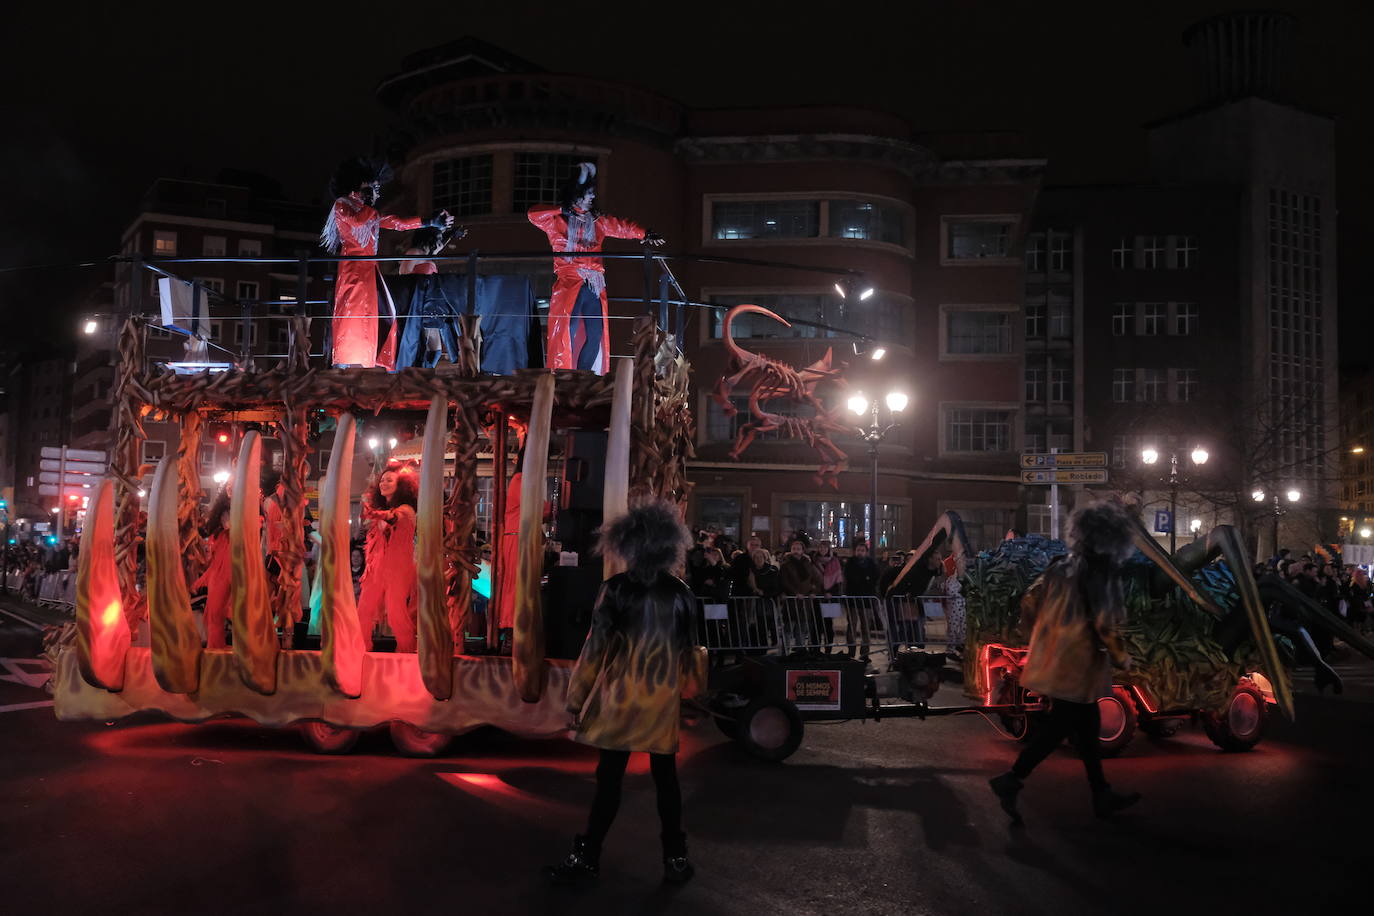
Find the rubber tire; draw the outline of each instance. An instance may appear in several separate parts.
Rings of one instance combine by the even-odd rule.
[[[736,741],[753,756],[772,762],[779,762],[786,759],[800,747],[803,738],[804,724],[799,711],[794,704],[786,700],[760,698],[751,701],[736,717]]]
[[[335,755],[350,753],[359,739],[361,731],[337,726],[318,720],[312,720],[302,723],[301,731],[307,742],[317,753]]]
[[[451,744],[454,736],[443,733],[427,731],[401,721],[392,721],[389,725],[389,732],[393,744],[402,755],[410,757],[431,758],[441,755]]]
[[[1114,686],[1111,695],[1098,700],[1099,712],[1101,716],[1101,727],[1099,733],[1099,752],[1103,758],[1115,757],[1130,743],[1134,736],[1137,725],[1137,715],[1133,699],[1125,688]]]
[[[1240,752],[1249,751],[1261,741],[1267,726],[1268,710],[1263,694],[1251,683],[1243,683],[1238,685],[1223,714],[1204,713],[1201,718],[1204,731],[1212,742],[1224,752]]]

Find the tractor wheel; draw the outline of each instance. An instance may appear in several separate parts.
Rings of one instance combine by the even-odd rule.
[[[395,747],[401,754],[411,757],[434,757],[439,755],[448,747],[452,740],[452,736],[444,733],[427,731],[401,721],[392,721],[389,727],[391,739]]]
[[[1128,692],[1122,687],[1114,686],[1111,695],[1098,700],[1098,704],[1101,722],[1099,734],[1099,744],[1100,752],[1103,757],[1115,757],[1130,743],[1136,730],[1137,718],[1134,703]]]
[[[318,720],[311,720],[302,724],[302,733],[307,741],[316,752],[324,754],[341,755],[351,751],[359,739],[361,731],[337,726]]]
[[[1247,682],[1242,682],[1237,687],[1222,714],[1204,712],[1201,718],[1204,730],[1210,740],[1223,751],[1232,752],[1248,751],[1258,744],[1263,736],[1267,723],[1268,712],[1265,699],[1257,687]]]
[[[773,762],[783,761],[798,749],[802,740],[804,728],[802,719],[795,705],[789,701],[759,698],[752,701],[740,711],[735,721],[735,738],[751,755]]]

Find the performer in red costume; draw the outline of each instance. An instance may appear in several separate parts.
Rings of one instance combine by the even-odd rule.
[[[331,192],[336,199],[321,236],[321,245],[332,253],[348,256],[376,256],[380,229],[411,230],[426,226],[448,230],[454,218],[442,209],[430,220],[382,215],[375,208],[382,185],[392,176],[388,165],[358,159],[347,161],[340,166],[331,185]],[[334,314],[332,329],[333,362],[335,366],[383,367],[394,371],[396,348],[395,308],[387,292],[387,303],[391,326],[379,354],[377,346],[378,291],[380,273],[375,262],[369,261],[339,261],[336,276]]]
[[[204,534],[209,543],[209,561],[204,573],[190,586],[193,594],[203,588],[207,591],[203,618],[206,631],[206,647],[210,649],[226,649],[225,626],[229,612],[229,596],[232,576],[231,555],[229,540],[230,510],[228,493],[222,491],[212,505]]]
[[[369,643],[377,619],[383,615],[395,635],[397,652],[415,652],[417,648],[417,577],[414,548],[418,489],[415,466],[392,461],[384,470],[364,501],[363,518],[371,521],[366,541],[366,564],[357,605],[358,617],[365,638]]]
[[[546,365],[550,368],[576,368],[605,374],[609,367],[609,341],[608,311],[603,262],[599,257],[555,256],[555,280],[550,303]],[[607,237],[639,240],[655,247],[664,244],[664,239],[629,220],[608,216],[593,209],[596,192],[594,163],[584,162],[563,187],[561,206],[534,206],[527,212],[530,222],[545,232],[554,252],[600,252],[603,240]]]

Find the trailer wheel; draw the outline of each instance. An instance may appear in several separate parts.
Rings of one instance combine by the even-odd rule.
[[[307,741],[317,753],[338,755],[349,753],[357,743],[361,734],[358,730],[335,726],[319,720],[312,720],[302,723],[302,733]]]
[[[427,731],[401,721],[392,721],[389,727],[391,740],[398,751],[405,756],[414,757],[434,757],[439,755],[448,747],[452,740],[452,736],[444,733]]]
[[[1210,740],[1223,751],[1232,752],[1248,751],[1258,744],[1262,738],[1267,725],[1268,712],[1265,699],[1259,689],[1249,682],[1243,682],[1238,685],[1222,714],[1204,712],[1201,718],[1204,730]]]
[[[784,760],[798,749],[802,740],[804,728],[802,719],[795,705],[789,701],[759,698],[752,701],[738,714],[735,723],[735,738],[750,754],[765,760],[776,762]]]
[[[1114,757],[1130,743],[1136,730],[1137,718],[1134,703],[1128,692],[1122,687],[1114,686],[1111,695],[1097,700],[1100,716],[1099,744],[1100,752],[1103,757]]]

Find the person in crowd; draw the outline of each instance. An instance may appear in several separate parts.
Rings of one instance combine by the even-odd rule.
[[[571,852],[560,864],[543,868],[543,875],[554,884],[573,884],[598,878],[601,849],[620,805],[624,773],[631,753],[648,752],[657,795],[665,881],[681,885],[694,875],[682,826],[682,803],[676,768],[681,699],[699,694],[704,688],[705,650],[696,645],[697,604],[686,584],[669,572],[681,565],[692,538],[674,505],[666,502],[651,502],[637,506],[605,527],[600,543],[601,551],[620,560],[625,570],[604,582],[595,606],[590,630],[569,682],[566,707],[572,715],[576,740],[599,749],[595,793],[585,832],[574,838]]]
[[[417,583],[414,544],[418,490],[416,469],[413,465],[392,461],[379,475],[364,500],[363,518],[370,523],[366,544],[366,562],[357,609],[362,632],[369,642],[377,620],[383,615],[395,635],[397,652],[409,653],[417,650]]]
[[[704,549],[702,563],[694,568],[688,567],[692,578],[691,584],[694,595],[713,602],[724,602],[729,598],[731,586],[731,570],[725,562],[719,549],[714,546],[709,546]]]
[[[822,577],[806,550],[806,543],[798,537],[790,541],[788,553],[783,556],[779,565],[779,569],[784,595],[789,597],[813,599],[789,603],[796,609],[800,619],[786,621],[790,629],[795,627],[797,640],[812,648],[829,647],[829,643],[823,642],[823,634],[821,610],[814,598],[822,593]]]
[[[696,533],[696,541],[692,548],[687,552],[686,565],[689,583],[694,581],[695,570],[703,565],[706,551],[714,542],[714,536],[707,529],[698,529]]]
[[[230,495],[222,489],[212,504],[202,534],[208,543],[209,561],[203,573],[191,586],[191,593],[206,589],[206,599],[203,616],[206,635],[206,647],[210,649],[226,649],[225,627],[229,614],[232,570],[229,540],[230,514]]]
[[[361,592],[361,582],[366,569],[366,557],[365,542],[356,539],[351,541],[350,552],[350,573],[352,578],[355,600]],[[370,632],[367,637],[370,639]]]
[[[826,538],[816,541],[816,549],[811,558],[821,576],[822,594],[828,599],[834,599],[845,594],[844,585],[844,571],[841,559],[834,551],[831,541]],[[821,625],[827,650],[835,643],[835,618],[824,616],[822,608]],[[849,638],[853,639],[853,634],[849,634]]]
[[[944,577],[943,581],[944,609],[947,625],[947,654],[956,659],[962,659],[965,640],[965,600],[962,595],[962,584],[959,578],[956,557],[952,554],[944,558],[943,565]]]
[[[747,581],[753,567],[753,551],[763,549],[762,540],[756,536],[750,536],[746,541],[743,550],[737,555],[733,556],[731,561],[732,571],[732,592],[736,595],[747,595],[754,594]]]
[[[1374,589],[1364,568],[1360,566],[1353,566],[1350,581],[1347,587],[1349,606],[1349,618],[1351,625],[1361,632],[1368,632],[1371,614],[1374,610]]]
[[[1080,754],[1092,794],[1093,811],[1105,818],[1141,800],[1139,793],[1120,793],[1112,789],[1104,777],[1099,746],[1100,718],[1098,700],[1110,694],[1113,666],[1129,668],[1131,660],[1121,641],[1120,630],[1125,623],[1124,590],[1120,568],[1133,553],[1132,518],[1117,504],[1102,502],[1079,509],[1070,520],[1070,555],[1051,564],[1022,597],[1023,626],[1030,626],[1030,643],[1021,685],[1051,699],[1051,709],[1009,771],[990,780],[990,786],[1014,825],[1022,824],[1016,801],[1029,774],[1067,737],[1072,739]]]
[[[844,589],[846,594],[854,596],[865,596],[876,595],[879,570],[877,563],[870,554],[867,542],[859,541],[854,544],[852,554],[844,563]]]
[[[558,540],[550,538],[545,541],[543,561],[542,576],[548,577],[553,569],[561,563],[562,543]]]
[[[1290,563],[1291,550],[1287,548],[1282,548],[1268,561],[1268,567],[1273,570],[1282,570]]]

